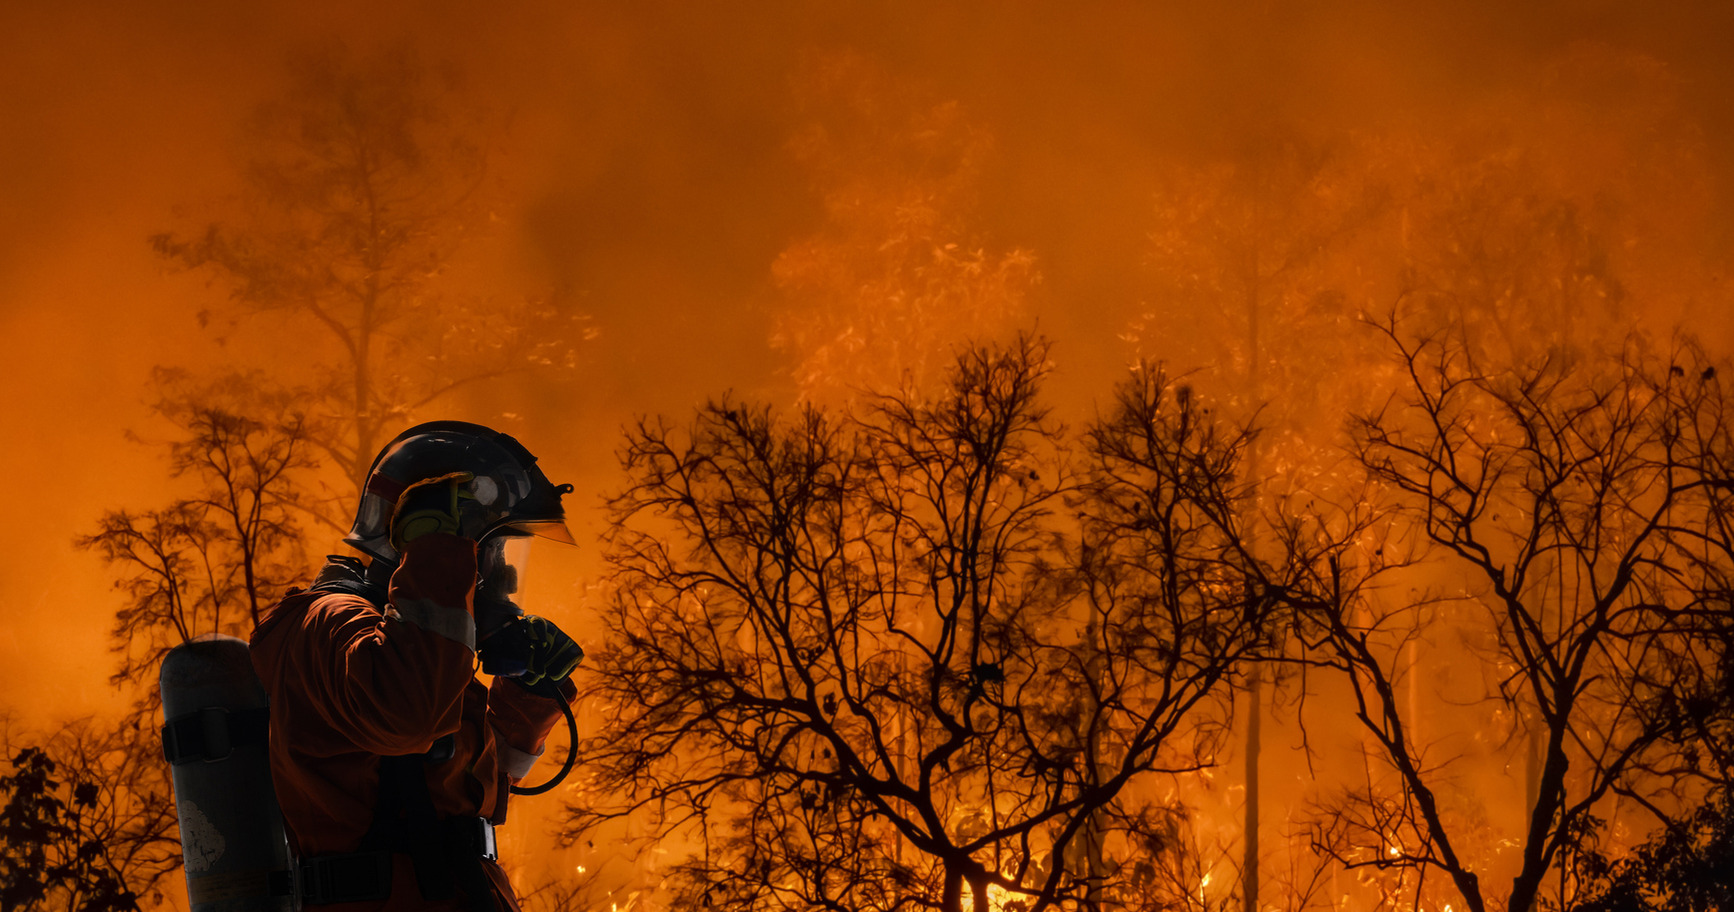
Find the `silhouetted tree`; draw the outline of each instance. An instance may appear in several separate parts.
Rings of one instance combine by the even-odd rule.
[[[1043,908],[1100,901],[1103,873],[1078,864],[1078,840],[1098,817],[1118,839],[1139,835],[1144,808],[1122,804],[1131,782],[1208,765],[1224,722],[1223,692],[1238,663],[1256,647],[1269,585],[1238,539],[1235,470],[1247,433],[1216,425],[1194,397],[1149,369],[1123,387],[1114,411],[1079,441],[1051,424],[1039,398],[1047,347],[1027,342],[1005,351],[969,350],[939,396],[882,395],[858,412],[830,414],[811,408],[780,422],[767,409],[724,402],[704,407],[687,430],[645,422],[631,432],[622,458],[631,484],[614,502],[610,557],[614,595],[603,615],[609,641],[592,668],[584,697],[604,719],[581,753],[589,778],[569,832],[573,838],[635,813],[654,837],[696,839],[699,848],[676,869],[680,904],[755,909]]]
[[[1240,403],[1261,411],[1261,447],[1272,461],[1253,473],[1273,487],[1293,482],[1283,464],[1310,469],[1300,488],[1306,495],[1342,499],[1324,473],[1337,451],[1322,444],[1348,407],[1364,408],[1355,388],[1383,390],[1393,378],[1387,362],[1372,363],[1355,315],[1394,295],[1402,297],[1407,325],[1456,334],[1483,372],[1557,356],[1578,357],[1642,324],[1665,327],[1702,301],[1712,273],[1701,261],[1709,183],[1700,130],[1681,101],[1679,77],[1652,58],[1599,45],[1575,47],[1539,68],[1535,82],[1416,124],[1334,136],[1263,124],[1240,141],[1211,151],[1212,162],[1168,168],[1157,196],[1148,263],[1151,275],[1149,312],[1127,329],[1138,349],[1248,379]],[[1425,631],[1414,631],[1400,669],[1409,702],[1425,672],[1442,673],[1444,650],[1428,651]],[[1530,737],[1531,781],[1542,778],[1540,727],[1519,723],[1512,737]],[[1248,808],[1256,804],[1257,773],[1248,769]],[[1257,852],[1249,851],[1243,867],[1255,882]],[[1247,726],[1248,756],[1254,755],[1258,728]]]
[[[1722,791],[1667,827],[1627,857],[1611,865],[1598,855],[1587,855],[1584,877],[1589,886],[1587,898],[1572,907],[1575,912],[1720,912],[1734,907],[1734,811],[1728,804],[1726,793]]]
[[[1317,843],[1344,865],[1444,875],[1471,910],[1489,909],[1497,889],[1513,912],[1535,908],[1548,873],[1568,871],[1615,794],[1668,815],[1648,790],[1686,729],[1682,714],[1663,712],[1703,624],[1721,612],[1734,537],[1728,537],[1715,463],[1728,449],[1728,410],[1714,371],[1691,347],[1680,347],[1666,364],[1633,347],[1621,358],[1550,358],[1523,369],[1489,370],[1458,337],[1444,334],[1414,340],[1385,324],[1407,382],[1397,400],[1355,423],[1356,455],[1388,499],[1388,522],[1424,538],[1430,560],[1466,581],[1465,602],[1485,608],[1485,666],[1497,672],[1495,701],[1540,726],[1540,770],[1516,845],[1521,857],[1508,891],[1483,882],[1487,871],[1472,860],[1472,825],[1455,805],[1451,765],[1438,757],[1447,747],[1419,740],[1398,692],[1398,648],[1416,631],[1416,604],[1381,595],[1367,584],[1385,571],[1373,543],[1342,552],[1327,575],[1343,585],[1319,588],[1317,658],[1344,673],[1357,717],[1370,735],[1382,775],[1345,795],[1320,824]],[[1550,902],[1568,904],[1579,884],[1563,876]]]
[[[167,772],[161,763],[137,763],[137,743],[142,739],[155,743],[154,729],[143,733],[133,727],[109,728],[85,719],[71,723],[49,738],[25,738],[6,722],[5,751],[10,760],[0,784],[0,905],[9,910],[64,909],[73,912],[118,912],[139,909],[141,899],[163,899],[156,886],[179,865],[180,854],[167,787]]]
[[[165,443],[171,475],[190,484],[192,492],[160,508],[137,512],[124,510],[105,512],[95,533],[77,540],[78,546],[95,551],[120,574],[114,586],[126,596],[116,613],[111,645],[119,660],[114,682],[139,687],[140,710],[154,714],[157,702],[153,680],[167,651],[197,635],[216,633],[245,637],[300,569],[302,549],[296,517],[313,464],[307,422],[295,395],[260,391],[257,376],[230,376],[200,386],[181,373],[160,371],[158,413],[175,427],[178,435]]]

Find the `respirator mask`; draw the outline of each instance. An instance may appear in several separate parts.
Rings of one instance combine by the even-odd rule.
[[[512,633],[512,624],[525,614],[522,603],[523,574],[529,553],[531,534],[505,527],[493,533],[477,544],[478,580],[474,603],[478,645],[483,671],[491,675],[512,676],[524,673],[527,668],[527,652],[520,647]]]

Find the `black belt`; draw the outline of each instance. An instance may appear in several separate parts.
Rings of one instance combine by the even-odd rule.
[[[302,905],[321,905],[335,903],[384,900],[391,896],[395,854],[389,850],[317,856],[300,860],[295,871]],[[479,817],[454,817],[439,821],[441,839],[453,854],[497,861],[497,849],[493,825],[486,819]]]

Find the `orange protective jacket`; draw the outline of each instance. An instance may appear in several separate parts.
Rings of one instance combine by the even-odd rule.
[[[358,595],[307,591],[289,595],[266,615],[252,635],[252,660],[271,701],[270,759],[274,783],[293,851],[299,857],[356,852],[372,823],[382,756],[424,753],[447,733],[455,735],[452,758],[426,768],[427,789],[438,816],[477,816],[504,823],[510,786],[527,773],[560,715],[557,703],[497,677],[488,688],[475,679],[473,600],[477,574],[475,542],[446,534],[430,534],[411,542],[392,577],[388,604],[383,611]],[[462,898],[438,903],[422,901],[409,856],[397,855],[391,897],[383,902],[344,903],[318,907],[332,912],[467,909]],[[482,862],[502,912],[519,910],[505,874],[492,862]],[[566,680],[561,691],[570,703],[576,689]]]

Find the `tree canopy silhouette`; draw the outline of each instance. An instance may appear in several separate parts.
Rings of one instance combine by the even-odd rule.
[[[1080,847],[1095,820],[1117,863],[1143,856],[1159,839],[1152,806],[1131,784],[1208,765],[1225,721],[1224,696],[1240,662],[1258,648],[1275,581],[1240,542],[1237,466],[1248,432],[1218,424],[1195,396],[1148,366],[1125,383],[1112,413],[1076,436],[1053,424],[1040,398],[1048,347],[1027,339],[1007,349],[971,349],[959,357],[943,393],[879,395],[854,414],[807,409],[782,420],[765,408],[724,401],[705,406],[685,429],[648,421],[632,430],[622,456],[630,486],[613,501],[610,559],[614,594],[603,616],[608,636],[584,694],[606,721],[581,752],[590,781],[568,834],[576,838],[624,815],[643,814],[656,836],[700,838],[705,848],[678,865],[679,902],[737,909],[832,908],[1049,908],[1099,897],[1110,872],[1087,865]]]

